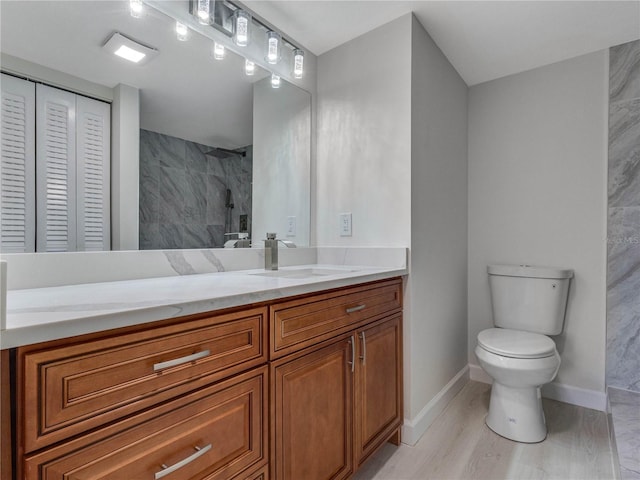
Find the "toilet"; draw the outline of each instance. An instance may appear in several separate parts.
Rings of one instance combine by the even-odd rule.
[[[487,426],[497,434],[517,442],[534,443],[543,441],[547,433],[540,392],[541,386],[552,381],[558,372],[561,360],[553,340],[546,335],[559,335],[563,329],[570,281],[574,272],[568,269],[522,265],[492,265],[487,267],[493,311],[494,327],[478,333],[475,353],[481,366],[493,379],[489,410],[486,420]]]

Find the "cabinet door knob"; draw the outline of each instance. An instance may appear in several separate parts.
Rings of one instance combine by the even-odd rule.
[[[361,339],[362,345],[362,353],[363,354],[358,357],[362,360],[362,364],[365,365],[366,361],[366,343],[365,332],[361,332],[359,335]]]
[[[163,469],[155,474],[154,478],[157,480],[162,478],[167,475],[168,475],[192,462],[207,452],[212,448],[212,444],[209,444],[204,447],[194,447],[196,452],[184,459],[170,466],[167,466],[164,464],[161,465]]]
[[[160,362],[153,365],[153,370],[157,371],[176,366],[186,363],[192,362],[210,355],[210,350],[203,350],[203,351],[195,353],[194,354],[170,360],[164,362]]]

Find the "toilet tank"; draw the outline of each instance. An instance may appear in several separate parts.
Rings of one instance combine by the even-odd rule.
[[[562,332],[564,323],[570,280],[573,276],[573,270],[549,267],[537,267],[525,265],[490,265],[487,269],[489,276],[494,323],[496,327],[521,330],[548,335],[557,335]]]

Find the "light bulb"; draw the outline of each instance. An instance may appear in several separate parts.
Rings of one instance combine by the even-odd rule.
[[[293,72],[295,78],[302,78],[304,71],[304,51],[297,49],[294,52],[294,68]]]
[[[267,35],[268,40],[267,51],[267,55],[266,59],[268,63],[273,64],[278,63],[280,57],[281,41],[281,36],[277,32],[269,31]]]
[[[219,60],[220,60],[224,59],[225,55],[225,49],[224,45],[217,43],[219,42],[214,42],[213,55],[214,59]]]
[[[211,22],[210,6],[211,0],[197,0],[197,10],[196,15],[198,20],[200,24],[209,25]]]
[[[247,12],[239,9],[234,12],[233,35],[233,39],[237,46],[247,46],[249,42],[250,30],[251,19],[251,15]]]
[[[180,41],[184,41],[188,40],[189,33],[188,28],[186,25],[178,21],[176,23],[176,31],[177,39]]]
[[[143,5],[141,0],[130,0],[129,4],[130,8],[130,12],[131,16],[135,18],[139,18],[142,16],[143,10]]]
[[[271,80],[271,84],[272,88],[279,88],[281,83],[281,77],[275,74],[272,74]]]
[[[254,75],[255,71],[255,63],[247,59],[245,61],[245,75],[250,76]]]

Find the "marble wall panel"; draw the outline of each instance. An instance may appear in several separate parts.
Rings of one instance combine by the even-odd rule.
[[[610,49],[610,76],[609,81],[610,103],[614,103],[640,97],[640,49],[637,41],[623,44]]]
[[[609,183],[608,187],[609,207],[630,206],[640,206],[640,98],[610,104],[609,121]]]
[[[614,47],[610,51],[610,101],[609,116],[608,215],[607,318],[607,340],[606,381],[608,386],[640,392],[640,89],[640,40]]]
[[[223,247],[225,239],[225,232],[239,232],[239,215],[247,214],[250,226],[252,164],[250,146],[245,157],[238,155],[222,158],[208,154],[212,147],[141,129],[140,136],[140,201],[139,208],[141,249],[181,249]],[[226,195],[227,188],[231,190],[232,201],[235,205],[230,214],[231,223],[227,220]]]
[[[211,148],[203,145],[191,142],[186,142],[186,149],[185,166],[188,171],[206,173],[208,170],[208,164],[209,158],[204,154]]]

